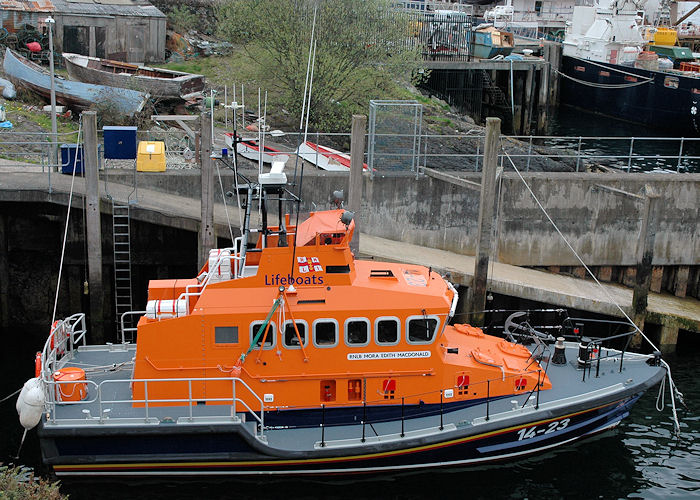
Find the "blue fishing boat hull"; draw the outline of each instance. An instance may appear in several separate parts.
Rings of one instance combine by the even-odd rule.
[[[119,113],[132,115],[141,111],[148,99],[148,94],[133,90],[79,82],[67,80],[55,76],[55,90],[57,103],[80,109],[86,109],[96,103],[111,103]],[[6,49],[3,66],[6,74],[16,85],[24,87],[47,98],[50,96],[51,78],[44,68],[14,53],[10,49]]]

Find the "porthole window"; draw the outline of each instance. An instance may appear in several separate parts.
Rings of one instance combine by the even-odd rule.
[[[313,344],[317,347],[324,348],[336,346],[338,342],[338,325],[337,321],[330,319],[321,319],[313,322]]]
[[[370,324],[368,318],[349,318],[345,323],[345,341],[348,346],[363,346],[368,345],[369,341]]]
[[[400,326],[399,328],[400,323],[397,317],[380,317],[375,322],[375,340],[378,345],[394,345],[399,342],[400,332],[399,334]]]
[[[439,324],[439,318],[436,316],[410,316],[407,321],[407,341],[412,344],[427,344],[432,342],[435,338]]]
[[[284,325],[283,338],[284,346],[291,349],[300,348],[299,337],[305,347],[308,343],[308,337],[307,335],[308,327],[306,322],[302,320],[296,320],[296,326],[299,334],[298,337],[294,327],[294,322],[290,321],[286,321]]]
[[[276,334],[277,332],[275,322],[269,322],[266,334],[264,330],[262,331],[254,348],[259,349],[262,343],[264,349],[271,349],[275,346],[276,340]],[[263,325],[265,321],[255,321],[250,324],[250,341],[252,346],[254,340],[260,329]]]

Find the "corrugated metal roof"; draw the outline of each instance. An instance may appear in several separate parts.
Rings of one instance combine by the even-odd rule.
[[[54,12],[54,3],[50,0],[0,0],[0,10],[8,10],[32,12]]]
[[[77,15],[118,16],[151,17],[166,17],[159,9],[147,2],[142,0],[138,0],[128,3],[118,0],[72,0],[52,0],[56,13]]]

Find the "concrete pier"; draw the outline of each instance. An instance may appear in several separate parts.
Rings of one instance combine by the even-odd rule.
[[[480,180],[480,174],[452,183],[447,175],[440,181],[425,176],[418,179],[413,176],[379,176],[364,185],[363,208],[370,217],[362,232],[360,254],[383,260],[396,260],[428,266],[441,273],[450,272],[453,283],[470,286],[475,263],[473,248],[465,238],[457,248],[454,240],[475,236],[478,194],[469,180]],[[488,290],[495,293],[586,311],[619,317],[623,314],[606,298],[608,293],[625,311],[631,312],[633,289],[614,283],[604,283],[605,293],[592,281],[518,265],[524,257],[543,259],[549,254],[553,260],[528,261],[525,266],[563,267],[571,265],[548,240],[549,234],[529,217],[527,225],[504,225],[501,218],[498,234],[507,241],[516,242],[504,229],[523,231],[521,244],[531,245],[503,253],[504,239],[499,244],[499,262],[490,262]],[[660,216],[664,232],[656,235],[655,267],[666,266],[686,260],[682,267],[692,266],[687,278],[697,280],[697,261],[692,238],[688,239],[683,230],[697,235],[697,203],[692,204],[692,214],[678,215],[674,204],[698,199],[700,175],[664,176],[624,174],[605,178],[630,192],[638,192],[639,187],[651,182],[662,197],[664,209]],[[139,174],[139,204],[132,208],[132,219],[194,232],[200,229],[199,171]],[[593,174],[547,175],[529,174],[528,180],[539,195],[548,190],[557,194],[549,204],[556,203],[555,218],[570,221],[562,228],[577,249],[588,237],[580,234],[587,226],[578,221],[588,220],[589,214],[572,195],[574,186],[601,183],[601,178]],[[605,207],[598,197],[596,207],[584,197],[582,201],[598,212],[598,219],[593,221],[595,232],[602,239],[583,249],[584,259],[591,257],[595,266],[635,266],[635,254],[611,254],[605,251],[607,238],[637,241],[639,227],[623,210],[627,201],[620,197],[603,198],[614,203],[609,207],[614,216],[605,222],[616,228],[605,230],[600,215]],[[650,291],[645,323],[663,326],[662,341],[666,349],[673,349],[678,329],[700,333],[700,301],[691,297],[677,297],[670,293],[656,293]],[[0,201],[67,204],[71,176],[52,175],[53,194],[49,194],[47,174],[14,173],[4,175],[0,182]],[[305,200],[325,199],[331,191],[347,185],[348,175],[316,173],[305,176]],[[508,193],[501,208],[501,217],[512,218],[511,206],[514,202],[518,216],[529,210],[504,173],[504,192]],[[125,185],[110,181],[110,192],[117,201],[126,201],[131,190],[131,173],[113,171],[114,178],[125,177]],[[214,226],[224,234],[228,232],[223,204],[214,203]],[[110,213],[111,206],[102,190],[100,206],[103,213]],[[76,179],[76,193],[85,194],[84,179]],[[229,205],[230,220],[238,221],[237,209]],[[686,284],[686,289],[695,290],[698,284],[693,281]],[[82,201],[77,196],[72,202],[79,208]],[[438,218],[435,223],[426,216],[433,213]],[[674,229],[677,217],[682,224]],[[638,213],[638,205],[628,208]],[[302,210],[314,209],[310,204]]]

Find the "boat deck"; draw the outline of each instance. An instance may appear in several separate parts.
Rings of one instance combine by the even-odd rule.
[[[645,362],[649,357],[630,353],[625,354],[621,373],[619,357],[601,360],[598,375],[595,361],[584,379],[583,371],[576,368],[577,344],[568,343],[566,353],[568,362],[564,365],[549,364],[546,370],[554,389],[497,399],[485,403],[450,411],[447,403],[443,412],[433,407],[426,410],[425,415],[404,420],[398,419],[382,422],[372,422],[370,418],[364,427],[360,421],[351,425],[322,426],[304,427],[265,428],[262,433],[253,413],[243,411],[242,403],[238,403],[235,415],[230,404],[199,404],[195,401],[187,401],[176,406],[133,407],[131,401],[131,378],[135,345],[89,346],[80,348],[69,356],[68,366],[77,366],[87,371],[88,396],[84,402],[57,403],[44,427],[49,428],[99,427],[103,429],[131,426],[206,425],[238,426],[261,445],[286,453],[300,452],[323,448],[330,450],[404,442],[408,439],[428,439],[432,436],[472,428],[473,433],[488,431],[491,427],[509,425],[510,421],[539,421],[576,412],[578,408],[590,407],[593,401],[613,400],[630,386],[641,384],[643,389],[659,380],[664,371],[661,367],[652,368]]]

